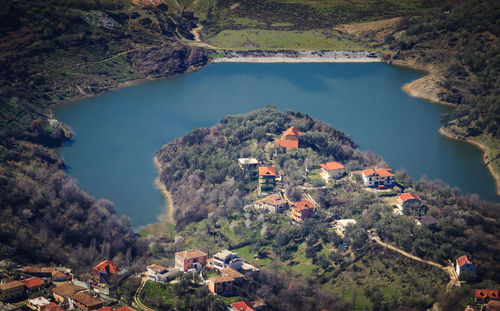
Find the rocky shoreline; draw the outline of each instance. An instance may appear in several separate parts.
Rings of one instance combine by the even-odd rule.
[[[328,62],[332,63],[357,62],[369,63],[374,62],[380,62],[384,61],[374,52],[368,51],[307,51],[285,50],[275,50],[271,51],[257,50],[251,50],[247,51],[224,51],[224,56],[212,60],[213,63],[227,62],[236,63],[320,63]]]

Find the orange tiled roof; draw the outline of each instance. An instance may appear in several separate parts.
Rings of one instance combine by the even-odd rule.
[[[112,311],[114,310],[110,307],[105,307],[101,308],[96,310],[97,311]]]
[[[307,201],[302,201],[294,203],[293,205],[295,209],[302,210],[310,209],[314,208],[313,204],[309,201],[305,200]]]
[[[460,257],[459,257],[456,261],[460,267],[466,264],[472,264],[472,260],[471,262],[468,257],[465,255]]]
[[[259,176],[276,176],[276,170],[272,167],[260,167],[258,168]]]
[[[228,276],[234,279],[243,278],[244,278],[244,275],[232,268],[224,268],[219,270],[223,275]]]
[[[58,270],[54,270],[52,273],[52,277],[54,278],[59,277],[66,277],[68,276],[64,273]]]
[[[155,264],[152,264],[147,267],[148,268],[156,272],[158,272],[158,273],[163,271],[166,270],[166,267]]]
[[[102,301],[88,294],[81,292],[80,292],[71,296],[70,298],[76,302],[77,302],[85,306],[90,307],[97,306],[103,303]]]
[[[0,285],[0,290],[6,290],[22,286],[23,288],[25,285],[25,284],[19,281],[12,281],[7,283],[1,284]]]
[[[392,173],[392,169],[388,168],[384,168],[382,169],[371,169],[363,170],[362,173],[363,175],[368,176],[377,175],[383,177],[392,177],[396,176]]]
[[[256,201],[256,203],[266,203],[270,205],[279,205],[287,203],[287,201],[280,196],[282,195],[276,194],[272,194],[260,200]]]
[[[199,250],[195,249],[193,250],[188,250],[175,253],[175,256],[178,257],[178,256],[184,258],[196,258],[204,256],[207,256],[207,254]]]
[[[420,197],[418,195],[411,193],[404,193],[398,196],[398,198],[403,202],[405,202],[409,200],[416,200],[421,201]]]
[[[114,310],[117,311],[134,311],[134,310],[126,306],[122,307]]]
[[[105,260],[96,265],[93,269],[95,271],[106,272],[110,274],[114,274],[119,272],[120,268],[114,263],[110,260]]]
[[[298,141],[296,140],[289,140],[281,138],[281,139],[275,141],[276,145],[284,147],[284,148],[289,149],[298,148]]]
[[[338,162],[327,162],[329,163],[321,164],[319,165],[324,169],[328,171],[341,169],[345,168],[343,167],[345,166]]]
[[[42,307],[41,311],[66,311],[66,310],[55,303],[53,302],[49,303],[49,304]]]
[[[234,278],[233,278],[229,276],[216,276],[209,278],[209,282],[210,281],[214,283],[229,282],[234,281]]]
[[[301,131],[294,126],[293,126],[289,128],[283,133],[283,136],[299,136],[303,133]]]
[[[45,283],[44,282],[42,279],[35,277],[30,277],[32,278],[28,278],[20,281],[23,283],[24,283],[27,288],[31,288],[41,286]]]
[[[475,292],[475,297],[478,298],[484,299],[485,298],[495,299],[499,299],[499,292],[498,290],[484,289],[476,289]]]
[[[40,267],[32,266],[26,266],[22,268],[23,272],[29,274],[35,273],[35,274],[43,272],[42,271]]]

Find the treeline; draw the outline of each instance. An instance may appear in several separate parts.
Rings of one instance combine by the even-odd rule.
[[[390,44],[392,49],[400,51],[396,57],[403,59],[417,57],[420,62],[434,64],[444,69],[445,80],[442,86],[445,91],[439,94],[440,99],[458,105],[452,113],[445,113],[441,119],[442,124],[446,124],[453,119],[457,119],[459,127],[464,128],[467,135],[474,136],[486,133],[498,139],[500,135],[499,119],[500,115],[500,48],[498,44],[500,37],[500,26],[498,17],[500,13],[500,2],[493,0],[467,1],[450,2],[439,9],[431,10],[418,17],[408,18],[403,19],[395,32],[386,36],[385,41]]]

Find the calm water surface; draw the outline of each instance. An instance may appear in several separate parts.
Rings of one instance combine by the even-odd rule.
[[[498,201],[493,179],[482,163],[480,150],[474,146],[447,139],[439,134],[439,116],[451,108],[410,97],[400,89],[403,84],[422,76],[421,72],[380,63],[368,64],[233,64],[226,63],[211,65],[201,71],[165,80],[145,83],[67,105],[56,107],[55,118],[71,126],[75,134],[74,140],[59,150],[68,167],[68,172],[77,179],[80,186],[96,198],[108,198],[116,204],[117,213],[129,215],[135,228],[154,222],[164,213],[165,200],[153,184],[158,172],[152,163],[155,152],[164,144],[197,127],[214,125],[226,114],[242,113],[271,104],[282,110],[293,109],[328,123],[350,135],[361,148],[382,155],[387,163],[395,169],[405,168],[415,179],[424,174],[433,179],[438,178],[466,193],[477,193],[486,199]]]

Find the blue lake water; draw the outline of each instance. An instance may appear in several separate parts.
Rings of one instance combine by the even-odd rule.
[[[439,116],[451,108],[408,96],[400,86],[422,76],[422,72],[380,63],[363,64],[349,63],[262,64],[221,63],[211,65],[200,71],[164,80],[144,83],[55,108],[55,117],[70,126],[75,134],[74,139],[58,151],[67,164],[69,174],[77,179],[80,187],[96,198],[108,198],[116,204],[117,213],[129,215],[134,229],[156,221],[164,212],[165,201],[153,183],[158,174],[153,162],[154,153],[163,145],[195,128],[214,125],[226,114],[242,113],[272,104],[279,109],[300,111],[348,133],[361,148],[382,155],[386,162],[395,169],[403,168],[416,179],[424,174],[433,179],[438,178],[466,193],[477,193],[484,199],[499,201],[493,179],[481,160],[482,152],[474,146],[445,138],[439,134]]]

